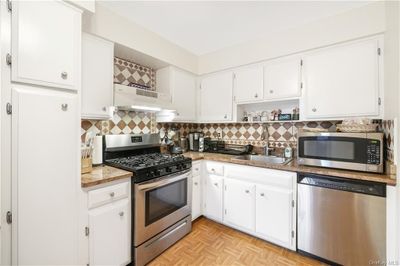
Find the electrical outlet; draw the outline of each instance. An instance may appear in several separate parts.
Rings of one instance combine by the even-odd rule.
[[[218,138],[221,138],[221,133],[217,133]]]

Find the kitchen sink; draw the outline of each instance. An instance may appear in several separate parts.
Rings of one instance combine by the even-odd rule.
[[[281,164],[283,165],[288,163],[293,159],[287,159],[282,157],[272,156],[253,155],[244,155],[242,156],[238,156],[233,158],[239,160],[253,161],[269,163],[277,164]]]

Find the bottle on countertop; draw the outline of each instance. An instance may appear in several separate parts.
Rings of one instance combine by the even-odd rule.
[[[285,149],[284,152],[284,157],[288,159],[292,158],[293,154],[293,151],[291,147],[290,146],[289,144]]]

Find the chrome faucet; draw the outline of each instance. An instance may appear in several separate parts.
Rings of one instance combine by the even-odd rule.
[[[264,155],[267,156],[271,156],[271,152],[275,151],[275,148],[271,148],[267,146],[269,145],[265,145],[264,148]]]

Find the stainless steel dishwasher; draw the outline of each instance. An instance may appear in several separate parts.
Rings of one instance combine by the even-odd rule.
[[[318,258],[322,261],[344,265],[370,265],[386,262],[386,185],[381,183],[353,180],[328,176],[298,174],[298,231],[297,246],[298,252]]]

